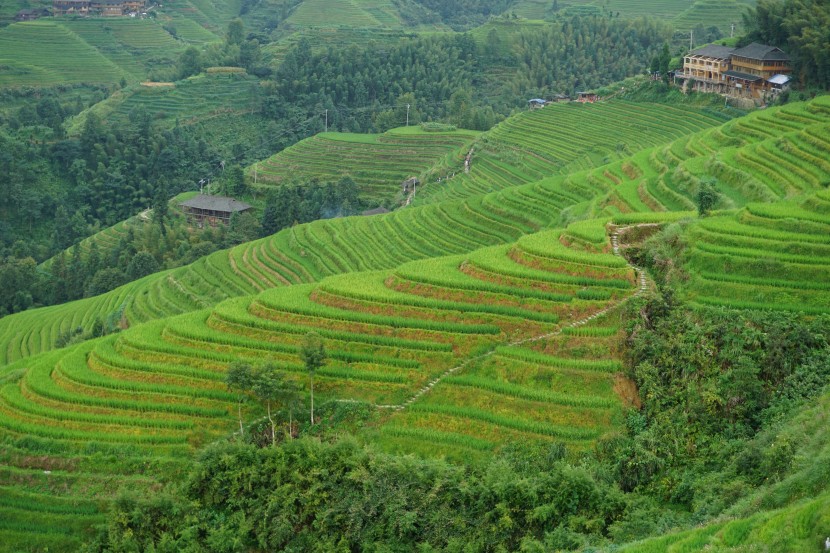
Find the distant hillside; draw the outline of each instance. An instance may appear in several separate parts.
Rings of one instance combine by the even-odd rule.
[[[106,123],[116,125],[124,123],[134,110],[143,110],[156,121],[167,128],[176,124],[186,124],[225,115],[237,116],[259,111],[260,86],[258,79],[242,74],[211,74],[207,73],[174,83],[153,83],[137,84],[120,91],[73,119],[67,126],[68,134],[73,135],[79,134],[89,113],[93,113]]]
[[[623,376],[621,306],[651,288],[646,275],[621,256],[618,226],[682,221],[691,248],[687,297],[694,302],[736,307],[787,309],[789,300],[810,304],[816,314],[827,311],[820,286],[830,250],[825,247],[830,199],[824,190],[830,167],[806,163],[830,144],[830,102],[823,96],[807,103],[768,109],[655,146],[598,168],[545,179],[459,202],[447,201],[374,217],[353,217],[295,226],[271,237],[211,255],[192,266],[154,275],[100,297],[4,318],[0,324],[7,359],[22,358],[0,370],[0,423],[8,476],[0,485],[17,500],[0,505],[5,526],[14,531],[12,543],[36,542],[53,548],[80,541],[101,517],[101,508],[125,489],[156,489],[180,478],[198,447],[234,432],[238,397],[229,392],[223,377],[232,362],[267,360],[282,377],[298,384],[307,397],[308,379],[299,352],[306,331],[319,333],[330,355],[315,375],[317,404],[362,406],[374,414],[361,425],[358,436],[386,451],[446,456],[474,467],[515,444],[561,444],[575,456],[600,444],[610,452],[627,423],[624,406],[640,402],[632,383]],[[759,434],[754,457],[735,457],[736,469],[747,480],[768,461],[784,480],[764,482],[731,511],[744,519],[629,546],[632,551],[660,550],[669,543],[735,546],[760,542],[747,528],[783,528],[801,519],[805,531],[784,534],[775,543],[807,543],[814,539],[825,496],[790,504],[822,481],[826,443],[813,438],[827,410],[824,399],[803,420]],[[85,325],[104,312],[122,308],[132,327],[114,335],[39,355],[66,324]],[[722,206],[742,210],[698,218],[694,209],[699,190],[714,178]],[[116,462],[95,470],[98,455],[121,451]],[[754,498],[766,506],[787,509],[758,516]],[[248,421],[262,414],[250,405],[241,415]],[[45,449],[48,462],[31,463],[31,456]],[[712,476],[730,482],[730,466]],[[788,166],[787,172],[771,173],[768,163]],[[780,278],[761,276],[773,266]],[[778,442],[791,445],[775,456]],[[631,527],[612,526],[622,536]]]
[[[627,157],[640,150],[722,123],[728,116],[713,112],[709,113],[690,107],[610,100],[592,104],[570,102],[550,105],[541,110],[530,110],[510,118],[497,126],[474,144],[469,175],[458,173],[453,180],[438,182],[431,177],[416,200],[418,204],[461,198],[537,180],[549,175],[564,174],[602,165],[616,159]]]
[[[11,361],[53,348],[59,332],[79,326],[89,329],[96,318],[106,316],[126,301],[126,316],[132,324],[202,308],[228,297],[254,293],[272,287],[317,280],[330,274],[388,268],[416,259],[469,252],[480,247],[511,242],[520,236],[591,212],[625,219],[627,213],[643,212],[646,221],[650,212],[674,211],[684,213],[694,210],[700,180],[719,174],[718,157],[727,156],[734,165],[724,168],[736,177],[717,177],[724,195],[737,207],[765,198],[769,201],[816,188],[818,181],[807,172],[788,173],[791,184],[784,190],[765,176],[767,156],[807,155],[810,148],[799,146],[809,134],[819,146],[827,140],[830,117],[826,96],[809,102],[764,110],[639,153],[593,170],[556,177],[458,201],[437,203],[399,210],[386,216],[324,220],[282,231],[271,237],[217,253],[189,266],[147,277],[102,296],[10,316],[0,320],[0,360]],[[503,170],[521,174],[523,164],[506,158]],[[632,104],[635,114],[642,104]],[[588,110],[600,106],[581,106]]]
[[[154,69],[171,67],[187,43],[175,39],[157,21],[125,18],[109,19],[61,19],[45,18],[36,21],[13,24],[0,30],[0,55],[9,70],[0,74],[0,86],[38,86],[47,87],[65,83],[107,83],[116,84],[122,79],[131,82],[145,78]]]
[[[316,179],[323,181],[336,179],[342,176],[351,176],[357,184],[364,199],[370,203],[388,203],[397,195],[401,195],[401,185],[404,180],[420,176],[438,164],[447,165],[460,164],[467,152],[472,141],[479,133],[473,131],[425,132],[416,125],[408,128],[404,127],[378,135],[338,133],[320,133],[293,146],[247,169],[249,180],[253,180],[255,172],[259,185],[278,184],[282,181]]]
[[[51,86],[63,83],[117,83],[120,79],[130,77],[129,73],[69,29],[50,20],[40,20],[32,22],[17,23],[0,30],[0,61],[6,69],[0,73],[0,86]]]

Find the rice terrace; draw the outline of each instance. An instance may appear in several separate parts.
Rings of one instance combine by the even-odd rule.
[[[711,0],[636,2],[580,0],[118,0],[11,0],[0,12],[0,552],[240,551],[495,552],[830,551],[830,78],[827,69],[830,8],[818,0]]]

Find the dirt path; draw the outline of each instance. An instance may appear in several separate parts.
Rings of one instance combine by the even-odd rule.
[[[613,303],[602,310],[591,315],[570,323],[552,332],[508,343],[507,346],[515,346],[547,339],[561,334],[564,328],[575,328],[584,325],[642,294],[649,287],[644,271],[626,260],[628,266],[634,270],[637,276],[638,288],[636,293],[618,302]],[[449,376],[461,370],[471,363],[488,357],[494,354],[495,349],[477,356],[469,358],[460,364],[449,369],[437,377],[431,380],[403,403],[396,405],[375,405],[379,408],[400,411],[404,409],[432,390],[436,385]],[[611,242],[614,254],[622,257],[620,252],[619,241],[619,227],[611,234]]]

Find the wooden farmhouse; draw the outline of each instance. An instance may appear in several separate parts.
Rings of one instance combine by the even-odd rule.
[[[38,8],[34,9],[23,9],[18,11],[15,16],[15,21],[28,21],[38,19],[38,18],[50,15],[46,9]]]
[[[582,103],[593,103],[598,102],[599,98],[597,94],[592,92],[577,92],[577,97],[576,101]]]
[[[538,109],[543,108],[549,103],[545,100],[539,98],[529,99],[528,104],[531,109]]]
[[[779,76],[788,77],[792,70],[789,64],[789,57],[783,51],[776,47],[753,43],[745,47],[734,51],[731,57],[731,69],[725,73],[735,85],[736,90],[741,90],[747,97],[760,97],[763,93],[773,91],[773,84],[769,80]],[[778,77],[775,81],[781,81]]]
[[[683,72],[675,76],[690,79],[699,84],[697,90],[712,92],[726,92],[728,87],[726,73],[730,68],[730,57],[735,48],[723,46],[710,45],[689,52],[684,59]]]
[[[674,75],[696,90],[723,93],[731,96],[755,99],[762,99],[771,94],[775,94],[788,87],[791,70],[787,54],[777,47],[753,43],[742,48],[735,48],[712,45],[693,50],[685,56],[683,70]]]
[[[202,228],[207,224],[214,227],[221,223],[228,225],[233,214],[249,211],[253,207],[245,203],[229,197],[207,195],[201,194],[178,204],[186,216],[189,224]]]

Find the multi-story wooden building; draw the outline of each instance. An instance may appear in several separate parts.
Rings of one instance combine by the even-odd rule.
[[[735,48],[715,45],[709,45],[689,52],[684,58],[683,72],[674,75],[697,83],[697,90],[715,92],[725,92],[727,87],[727,78],[725,74],[730,68],[730,57]]]
[[[722,93],[734,96],[756,99],[762,99],[771,94],[775,94],[786,88],[790,79],[791,68],[787,54],[777,47],[753,43],[742,48],[735,48],[713,45],[706,46],[689,52],[684,58],[683,70],[674,75],[696,90]]]
[[[731,69],[725,73],[735,89],[743,96],[757,98],[776,89],[770,80],[780,75],[786,77],[792,72],[789,62],[789,56],[777,47],[753,43],[731,53]],[[781,81],[777,77],[775,81]]]
[[[90,14],[90,0],[53,0],[53,13],[55,16],[66,15],[80,15],[85,16]]]

